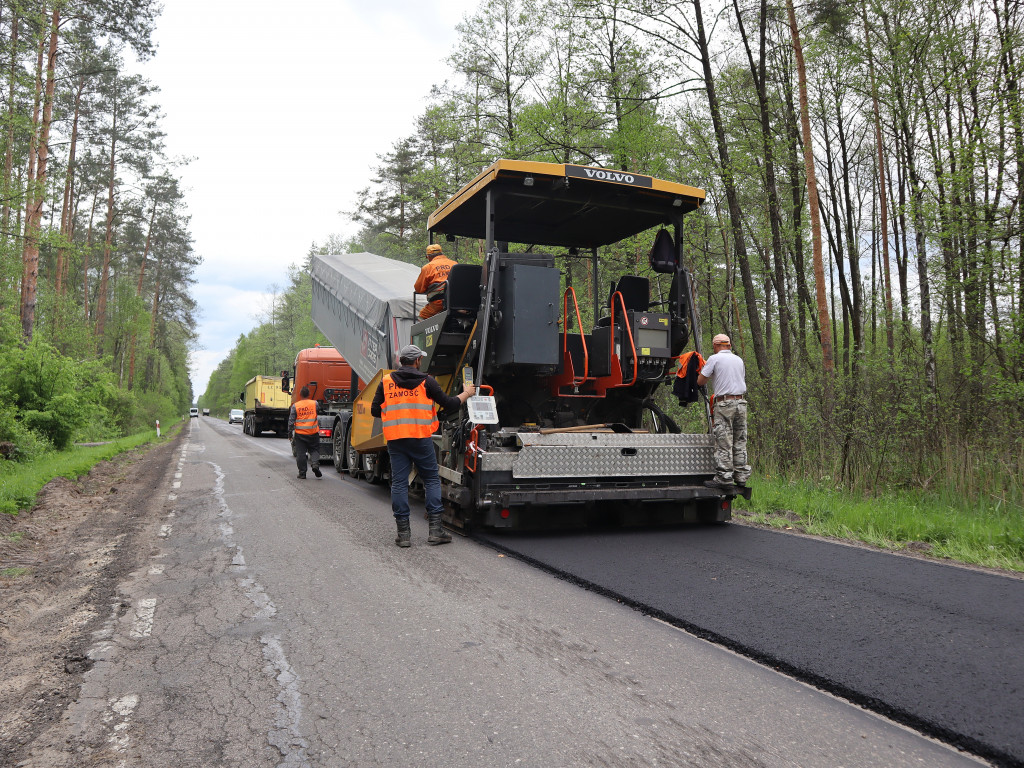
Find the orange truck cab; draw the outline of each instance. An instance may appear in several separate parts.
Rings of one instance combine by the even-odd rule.
[[[296,356],[291,378],[284,376],[284,389],[291,392],[291,404],[301,399],[301,391],[304,386],[309,387],[309,397],[317,401],[320,407],[319,424],[321,461],[333,459],[339,472],[344,468],[345,452],[343,440],[351,417],[352,402],[363,384],[337,349],[333,347],[316,345],[299,351]],[[335,451],[336,441],[339,447]]]

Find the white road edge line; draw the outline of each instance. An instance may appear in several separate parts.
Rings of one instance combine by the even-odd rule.
[[[136,606],[135,612],[135,616],[129,636],[134,639],[138,639],[148,637],[151,635],[155,617],[156,598],[147,598],[139,601]]]
[[[260,638],[263,648],[263,654],[268,664],[265,670],[273,675],[280,688],[277,700],[280,704],[280,710],[276,713],[273,726],[268,733],[268,742],[278,749],[283,759],[279,762],[279,766],[305,766],[311,764],[306,752],[309,745],[301,734],[302,704],[299,678],[290,665],[282,647],[280,637],[275,635],[265,635]],[[220,532],[225,545],[234,551],[232,566],[246,570],[242,549],[234,540],[234,530],[230,522],[232,511],[225,499],[224,473],[219,465],[213,462],[208,462],[214,470],[216,477],[214,495],[220,508]],[[276,615],[276,607],[263,586],[251,578],[239,578],[238,582],[244,592],[257,608],[253,620],[267,620]]]
[[[116,718],[120,719],[112,728],[108,741],[114,750],[121,753],[126,752],[130,741],[128,731],[132,716],[139,702],[139,696],[135,694],[128,694],[117,699],[110,699],[109,704],[109,710],[103,716],[104,723],[109,724]]]

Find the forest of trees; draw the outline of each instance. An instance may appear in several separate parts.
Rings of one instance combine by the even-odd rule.
[[[188,372],[188,350],[195,337],[195,304],[189,293],[198,259],[194,253],[176,161],[165,152],[156,87],[128,69],[125,58],[145,59],[153,53],[151,35],[160,5],[154,0],[1,0],[0,5],[0,147],[3,154],[0,199],[0,442],[12,446],[7,452],[26,457],[49,445],[62,447],[73,438],[115,436],[186,412],[192,396]]]
[[[363,227],[357,248],[416,261],[423,250],[426,216],[453,191],[498,156],[623,168],[705,188],[709,199],[700,213],[688,216],[685,251],[699,287],[705,333],[728,332],[747,364],[752,395],[753,453],[760,473],[810,478],[871,492],[893,486],[928,489],[940,485],[994,507],[1023,501],[1024,442],[1018,425],[1024,415],[1024,215],[1020,192],[1024,166],[1024,104],[1021,93],[1024,5],[1014,0],[815,0],[802,4],[747,0],[486,0],[460,25],[448,83],[436,88],[413,133],[381,155],[377,176],[361,195],[354,215]],[[642,273],[641,244],[605,258]]]
[[[621,168],[700,186],[709,194],[703,210],[687,217],[685,252],[697,280],[705,333],[728,332],[749,366],[755,463],[762,476],[805,478],[871,493],[894,487],[952,492],[996,509],[1021,510],[1024,444],[1018,425],[1024,414],[1024,212],[1019,192],[1024,166],[1024,108],[1021,93],[1024,6],[1014,0],[864,0],[800,4],[745,0],[708,4],[703,0],[486,0],[460,24],[448,82],[435,88],[412,133],[387,150],[352,212],[362,231],[346,246],[420,263],[428,213],[496,157],[523,158]],[[643,238],[604,255],[610,271],[645,271]],[[473,246],[459,250],[462,261],[480,257]],[[244,340],[269,339],[263,326]],[[276,362],[287,368],[296,345]]]
[[[705,331],[728,331],[746,362],[752,394],[753,448],[761,474],[812,478],[870,492],[892,485],[926,489],[941,485],[994,505],[1021,504],[1024,442],[1017,425],[1024,416],[1024,98],[1021,93],[1024,7],[1018,0],[812,0],[803,4],[742,0],[485,0],[460,24],[447,81],[435,87],[412,132],[388,149],[350,212],[362,229],[350,242],[321,245],[326,250],[367,250],[420,264],[428,213],[498,156],[623,168],[705,188],[709,199],[700,212],[687,217],[685,253],[697,280]],[[197,331],[191,288],[196,263],[176,161],[164,149],[157,89],[124,64],[152,55],[155,0],[0,0],[0,419],[3,455],[24,455],[80,437],[118,434],[183,412],[192,396],[187,359]],[[308,276],[297,268],[258,328],[243,338],[209,383],[218,404],[251,375],[287,368],[297,349],[322,340],[308,320]],[[604,254],[610,272],[643,271],[644,237]],[[459,252],[463,261],[479,258],[472,244]]]

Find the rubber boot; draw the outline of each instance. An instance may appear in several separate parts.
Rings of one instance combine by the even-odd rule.
[[[410,522],[408,518],[396,518],[397,532],[395,543],[400,547],[405,548],[411,546],[411,533]]]
[[[448,543],[452,541],[452,537],[443,528],[440,514],[432,515],[428,518],[429,525],[428,534],[428,544],[433,545]]]

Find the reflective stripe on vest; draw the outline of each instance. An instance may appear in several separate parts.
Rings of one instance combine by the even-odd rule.
[[[297,434],[317,434],[319,430],[316,409],[316,401],[308,399],[297,401],[294,405],[296,413],[296,418],[293,431]]]
[[[383,377],[384,400],[381,410],[383,433],[386,440],[429,437],[435,432],[438,426],[434,403],[426,392],[425,381],[412,389],[400,387],[392,380],[391,373]]]

